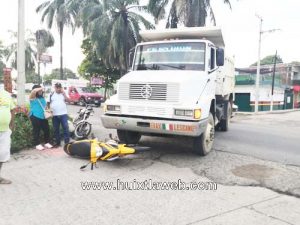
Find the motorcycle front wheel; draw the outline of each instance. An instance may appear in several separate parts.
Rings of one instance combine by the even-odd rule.
[[[75,138],[81,139],[86,138],[90,135],[92,129],[92,125],[89,123],[85,121],[83,121],[76,124],[74,131]]]

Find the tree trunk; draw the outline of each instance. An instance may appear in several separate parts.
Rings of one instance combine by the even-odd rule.
[[[177,28],[178,20],[178,18],[176,6],[173,2],[171,9],[170,8],[170,13],[167,20],[166,28]]]
[[[60,79],[62,80],[64,79],[63,68],[63,29],[64,27],[62,22],[60,22],[59,26],[60,42]]]
[[[185,16],[185,26],[188,27],[201,27],[205,26],[206,22],[207,13],[207,9],[205,5],[204,0],[188,0],[187,2]]]
[[[104,96],[104,100],[103,101],[105,102],[107,98],[107,85],[105,85]]]
[[[38,61],[38,83],[41,84],[42,82],[40,71],[40,61]],[[38,55],[38,57],[39,57],[39,56]],[[39,59],[38,58],[38,60],[39,60]]]
[[[128,48],[128,17],[127,12],[124,12],[122,15],[124,22],[124,32],[125,30],[124,34],[125,38],[124,36],[124,59],[125,63],[124,68],[127,73],[128,67],[128,53],[129,55]]]

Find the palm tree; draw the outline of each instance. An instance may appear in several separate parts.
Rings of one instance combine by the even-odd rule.
[[[37,60],[36,55],[37,57],[37,52],[36,41],[34,35],[31,31],[27,30],[26,32],[25,43],[25,66],[26,80],[32,82],[33,79],[36,82],[38,82],[38,78],[36,77],[35,72],[36,64]],[[17,52],[18,48],[17,39],[17,32],[9,31],[11,34],[12,43],[7,47],[6,52],[6,57],[7,63],[10,63],[11,67],[17,69]]]
[[[54,44],[54,38],[50,31],[48,31],[44,29],[39,29],[41,30],[37,30],[35,34],[37,47],[37,53],[38,71],[38,75],[40,80],[40,56],[44,53],[46,52],[47,48],[52,47]]]
[[[31,71],[35,69],[36,61],[36,55],[37,51],[36,46],[36,42],[33,33],[27,29],[26,33],[25,44],[25,70],[27,71]],[[17,38],[17,32],[9,31],[11,34],[11,38],[13,41],[7,48],[6,60],[11,63],[11,66],[16,69],[17,69],[17,51],[18,47]]]
[[[210,18],[214,25],[216,24],[215,17],[209,0],[172,0],[171,2],[168,0],[150,0],[148,6],[149,10],[152,14],[157,22],[165,17],[166,11],[167,6],[171,3],[171,7],[167,17],[167,21],[166,28],[177,28],[178,23],[181,22],[187,27],[192,27],[205,26],[208,15],[210,15]],[[229,5],[230,9],[231,7],[230,0],[223,0],[224,3]]]
[[[100,1],[96,0],[86,0],[84,5],[81,9],[79,13],[85,36],[90,39],[99,57],[103,60],[105,64],[112,66],[116,66],[126,71],[127,71],[129,49],[136,45],[136,44],[140,39],[139,33],[142,24],[147,29],[151,29],[155,27],[141,15],[131,9],[136,8],[140,10],[145,10],[144,7],[138,6],[139,1],[135,0],[104,0]]]
[[[45,30],[42,29],[37,31],[33,34],[32,32],[28,30],[26,31],[25,46],[25,70],[27,74],[25,75],[28,75],[34,73],[37,64],[38,66],[38,81],[40,84],[40,75],[39,68],[40,64],[39,60],[39,56],[47,50],[47,48],[52,47],[54,44],[54,39],[52,35],[49,31]],[[17,32],[9,31],[11,34],[11,38],[13,41],[5,50],[6,60],[10,62],[11,62],[11,66],[17,70]]]
[[[0,41],[0,61],[2,61],[5,57],[6,54],[7,56],[7,50],[4,46],[1,40]]]
[[[1,40],[0,41],[0,81],[2,81],[3,77],[3,70],[6,66],[4,61],[5,61],[7,53],[7,49],[4,46]]]
[[[72,10],[68,7],[67,0],[50,0],[43,3],[39,6],[37,7],[36,12],[38,13],[42,13],[41,21],[44,22],[46,18],[46,22],[49,29],[51,29],[54,21],[55,20],[57,25],[60,37],[60,75],[62,80],[64,78],[63,73],[63,37],[64,27],[67,26],[71,26],[74,32],[75,26],[76,12]]]

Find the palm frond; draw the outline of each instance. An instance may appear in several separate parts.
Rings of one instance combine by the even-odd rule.
[[[164,18],[166,13],[165,9],[167,6],[169,2],[169,0],[150,0],[148,4],[148,9],[150,13],[154,16],[156,24],[158,21]]]
[[[137,21],[138,23],[142,23],[145,27],[147,29],[155,29],[155,27],[152,23],[147,20],[142,16],[134,12],[128,12],[128,17],[130,17]]]
[[[48,6],[49,6],[50,2],[51,1],[47,1],[43,3],[36,8],[36,12],[38,13],[42,11]]]

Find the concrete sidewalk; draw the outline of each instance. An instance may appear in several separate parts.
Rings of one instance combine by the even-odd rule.
[[[209,182],[206,177],[198,175],[188,168],[179,168],[158,160],[146,158],[141,155],[134,159],[127,159],[111,162],[99,162],[99,167],[91,171],[89,167],[82,171],[78,169],[88,161],[69,157],[60,149],[39,152],[32,150],[13,155],[13,159],[3,167],[4,176],[13,180],[13,185],[0,186],[0,224],[7,225],[11,224],[15,225],[54,224],[108,224],[113,225],[122,224],[194,224],[209,225],[213,224],[228,225],[256,224],[272,225],[299,224],[300,218],[300,199],[280,194],[264,188],[256,187],[228,186],[218,185],[216,191],[206,190],[164,190],[159,191],[149,190],[120,191],[114,190],[82,190],[81,182],[89,181],[96,182],[106,181],[116,182],[117,178],[125,182],[150,180],[167,182],[181,180],[187,182]]]

